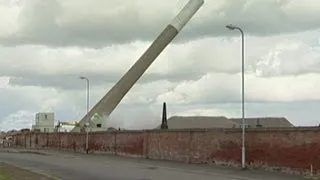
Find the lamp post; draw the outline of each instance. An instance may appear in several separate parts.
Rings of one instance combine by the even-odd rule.
[[[86,152],[88,155],[88,134],[89,118],[89,114],[88,116],[89,108],[89,90],[90,82],[88,78],[83,76],[78,77],[83,80],[86,80],[87,88],[86,103],[86,111],[87,119],[87,123],[85,123],[86,127]]]
[[[235,26],[231,24],[227,25],[226,24],[226,28],[228,28],[230,30],[236,30],[240,31],[242,40],[242,168],[244,169],[246,168],[245,161],[245,113],[244,94],[244,47],[244,34],[243,30],[239,27]]]

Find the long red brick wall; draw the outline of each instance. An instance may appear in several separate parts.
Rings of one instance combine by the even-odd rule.
[[[241,129],[200,129],[198,130],[179,130],[159,131],[161,130],[101,132],[89,133],[89,146],[90,152],[101,153],[106,153],[118,155],[131,156],[154,159],[181,161],[189,163],[223,163],[236,165],[241,163]],[[288,168],[295,171],[308,171],[312,165],[315,171],[320,171],[320,128],[313,128],[263,129],[249,129],[246,133],[246,148],[247,162],[249,166],[258,166],[282,168]],[[84,152],[85,151],[86,133],[22,133],[14,136],[13,141],[13,146],[29,148],[50,148]]]

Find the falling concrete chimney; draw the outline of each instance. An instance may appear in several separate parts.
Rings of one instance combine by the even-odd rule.
[[[161,129],[168,129],[167,118],[166,104],[164,101],[163,106],[162,121],[161,125]]]
[[[151,45],[138,60],[127,72],[109,91],[87,114],[83,117],[79,123],[81,127],[94,114],[97,113],[104,118],[108,118],[109,116],[132,87],[144,73],[148,68],[165,48],[176,36],[189,21],[203,4],[204,4],[204,0],[190,0],[178,14],[173,19],[153,42]]]

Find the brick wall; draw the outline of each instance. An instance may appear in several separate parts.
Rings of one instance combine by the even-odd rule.
[[[162,131],[158,130],[152,131],[129,131],[101,132],[89,133],[89,146],[90,152],[101,153],[106,153],[118,155],[131,156],[154,159],[181,161],[191,163],[226,163],[235,165],[241,163],[241,129],[200,129],[198,130],[176,130]],[[251,166],[259,166],[283,168],[289,168],[296,171],[307,171],[312,163],[314,169],[320,171],[320,128],[283,128],[281,129],[249,129],[246,133],[246,147],[247,163]],[[15,136],[13,145],[21,147],[32,148],[45,148],[64,149],[81,152],[85,151],[86,133],[22,133]]]

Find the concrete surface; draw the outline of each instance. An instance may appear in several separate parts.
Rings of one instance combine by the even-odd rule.
[[[275,173],[260,171],[251,171],[249,170],[243,171],[239,169],[204,165],[195,165],[172,162],[150,160],[101,155],[91,155],[70,153],[66,152],[50,151],[32,151],[8,149],[7,152],[0,149],[0,161],[28,169],[36,172],[53,176],[66,180],[72,180],[76,179],[81,180],[88,180],[92,179],[99,180],[159,180],[168,179],[166,180],[177,179],[192,180],[196,179],[201,180],[257,180],[299,180],[304,178],[298,176],[294,176],[281,173]]]

